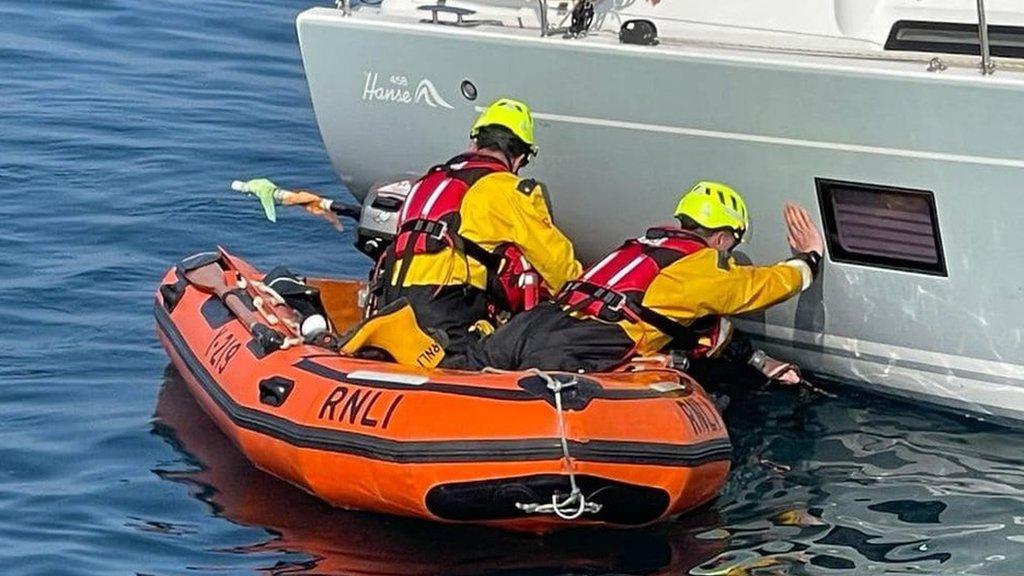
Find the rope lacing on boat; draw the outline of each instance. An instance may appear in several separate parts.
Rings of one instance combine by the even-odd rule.
[[[253,305],[264,317],[272,327],[281,322],[295,334],[301,334],[300,324],[277,315],[270,309],[264,307],[265,301],[262,296],[254,296]],[[244,290],[251,284],[256,291],[267,296],[277,304],[287,304],[282,296],[269,286],[257,280],[249,280],[243,276],[239,275],[236,284],[238,288]],[[283,350],[303,344],[302,338],[297,336],[287,336],[279,349]]]
[[[548,389],[552,391],[555,401],[560,440],[563,454],[567,467],[571,490],[567,496],[560,499],[558,493],[552,494],[550,503],[516,503],[517,508],[529,514],[554,514],[564,520],[571,521],[579,518],[585,513],[598,513],[602,508],[602,504],[588,501],[577,485],[567,438],[562,398],[562,390],[578,386],[575,378],[567,382],[562,382],[539,370],[530,370],[545,381]]]

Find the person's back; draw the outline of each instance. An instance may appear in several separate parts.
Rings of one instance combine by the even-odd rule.
[[[533,368],[572,371],[600,371],[613,368],[636,356],[650,355],[669,347],[699,355],[717,352],[729,337],[720,331],[727,316],[760,310],[786,300],[811,284],[822,249],[821,240],[804,209],[787,205],[786,219],[791,245],[798,254],[794,258],[771,266],[740,266],[729,255],[749,226],[744,202],[734,190],[718,183],[701,182],[682,198],[676,212],[682,227],[656,227],[640,238],[629,241],[587,270],[580,279],[570,282],[555,300],[515,319],[471,353],[475,365],[509,369]]]
[[[581,270],[570,241],[553,225],[543,187],[532,180],[519,178],[515,173],[526,164],[537,148],[533,145],[532,120],[525,105],[503,98],[486,110],[474,125],[470,151],[430,170],[414,186],[401,211],[398,236],[378,264],[375,273],[376,309],[382,309],[401,298],[410,301],[421,328],[442,330],[447,337],[445,366],[457,366],[460,353],[476,338],[469,331],[478,321],[491,319],[494,311],[502,308],[514,313],[522,300],[515,287],[499,281],[506,271],[525,260],[536,272],[547,289],[554,293]]]

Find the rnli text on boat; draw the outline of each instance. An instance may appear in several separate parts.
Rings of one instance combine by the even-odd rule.
[[[337,386],[325,399],[318,413],[318,419],[342,423],[347,420],[349,424],[372,428],[387,429],[396,410],[404,397],[404,394],[380,390],[370,390],[361,388],[344,386]],[[376,408],[379,402],[381,407]]]

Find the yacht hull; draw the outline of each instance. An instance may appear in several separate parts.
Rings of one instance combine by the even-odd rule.
[[[1019,319],[1024,311],[1024,277],[1017,266],[1024,258],[1017,236],[1024,207],[1024,81],[1020,74],[989,78],[963,72],[927,73],[922,66],[896,62],[859,63],[841,59],[736,51],[622,46],[603,39],[574,40],[344,16],[336,11],[316,8],[299,16],[298,31],[312,99],[326,148],[342,180],[359,196],[372,183],[400,174],[414,175],[463,149],[467,129],[480,106],[506,94],[523,99],[535,108],[541,154],[525,172],[547,184],[558,224],[577,242],[581,256],[589,261],[652,224],[665,221],[681,191],[696,179],[724,180],[743,192],[753,217],[753,235],[741,252],[755,262],[775,261],[788,254],[781,212],[784,201],[795,201],[821,215],[816,181],[826,179],[929,191],[933,193],[946,274],[930,274],[825,260],[823,278],[800,298],[741,324],[780,357],[792,358],[816,372],[892,393],[985,415],[1024,419],[1024,350]],[[477,99],[464,96],[463,82],[472,82]]]

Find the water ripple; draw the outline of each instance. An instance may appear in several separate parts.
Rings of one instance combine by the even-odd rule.
[[[737,393],[727,416],[735,447],[733,474],[715,504],[666,526],[633,532],[577,533],[545,540],[335,510],[247,465],[191,400],[153,335],[152,294],[158,279],[179,257],[223,243],[264,268],[283,262],[306,274],[364,275],[369,264],[351,249],[351,230],[342,237],[300,211],[282,211],[277,225],[268,224],[252,202],[225,189],[231,179],[262,175],[344,197],[322,148],[303,78],[293,19],[309,0],[242,1],[6,0],[0,6],[0,258],[0,558],[6,574],[542,574],[1019,574],[1024,555],[1024,434],[846,390],[835,400],[800,401],[787,391]]]

